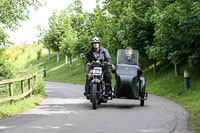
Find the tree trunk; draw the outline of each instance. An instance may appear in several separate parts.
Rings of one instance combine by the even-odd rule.
[[[57,52],[57,64],[59,61],[59,52]]]
[[[50,49],[48,49],[48,60],[50,60]]]
[[[66,57],[66,65],[67,63],[67,55]]]
[[[71,56],[69,56],[70,60],[70,70],[72,70],[72,61]]]
[[[156,75],[156,68],[157,70],[156,66],[157,68],[156,63],[156,57],[154,60],[154,78]]]
[[[176,77],[180,74],[180,66],[178,64],[174,64],[175,73]]]

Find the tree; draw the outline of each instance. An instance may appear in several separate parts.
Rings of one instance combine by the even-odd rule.
[[[82,9],[82,2],[79,0],[75,0],[73,4],[70,5],[70,7],[72,10],[71,15],[70,17],[72,22],[71,24],[73,28],[76,32],[77,35],[75,35],[79,38],[80,35],[82,31],[81,31],[84,27],[84,17]]]
[[[8,41],[8,35],[1,27],[0,30],[0,46],[3,45],[5,45]]]
[[[64,15],[66,14],[62,14],[65,16],[63,19],[65,26],[63,26],[64,31],[65,31],[62,37],[63,38],[61,44],[62,44],[61,47],[61,52],[65,55],[67,55],[70,59],[70,69],[72,69],[72,53],[73,55],[72,47],[74,43],[75,37],[75,32],[72,28],[71,24],[71,20],[70,17],[66,16]]]
[[[46,33],[44,33],[44,44],[46,48],[55,52],[57,52],[57,62],[59,62],[59,54],[60,48],[62,44],[61,43],[63,39],[62,37],[65,32],[63,20],[64,15],[63,17],[62,12],[64,11],[61,11],[61,15],[58,14],[60,13],[56,10],[54,10],[52,16],[50,16],[48,24],[49,24],[49,29],[46,30]]]
[[[1,27],[8,28],[14,30],[15,30],[20,26],[20,22],[24,20],[28,19],[30,11],[30,7],[34,7],[36,10],[39,6],[43,5],[42,1],[34,0],[1,0],[0,7],[0,23],[2,24]]]
[[[0,45],[6,45],[4,44],[8,43],[8,35],[5,31],[8,29],[15,30],[17,30],[20,25],[20,22],[28,19],[30,7],[34,7],[35,9],[42,5],[42,0],[38,1],[40,0],[1,0],[0,3]],[[0,49],[0,80],[3,79],[11,78],[12,75],[9,63],[7,61],[7,57],[6,57],[3,49]]]
[[[6,34],[5,29],[17,30],[20,25],[20,22],[24,20],[27,20],[29,16],[30,8],[30,7],[34,7],[36,10],[39,6],[43,5],[43,1],[41,0],[40,1],[36,0],[1,0],[0,5],[0,45],[5,45],[8,41],[8,37],[10,37]]]
[[[150,18],[152,14],[151,10],[153,0],[122,0],[105,0],[104,5],[104,10],[106,10],[111,14],[109,32],[108,32],[110,35],[109,39],[110,44],[109,46],[115,54],[116,56],[116,52],[118,48],[124,48],[128,46],[130,46],[134,49],[135,49],[139,50],[140,54],[146,61],[148,58],[145,48],[148,45],[153,45],[154,41],[154,29],[155,23],[151,22]]]
[[[187,62],[192,66],[195,64],[199,63],[200,55],[196,53],[200,53],[199,43],[200,45],[200,38],[199,40],[200,34],[199,30],[200,32],[199,26],[200,28],[200,24],[198,21],[198,16],[200,13],[200,3],[199,1],[191,0],[186,0],[173,2],[169,2],[164,4],[160,3],[159,0],[155,1],[154,6],[155,13],[152,17],[152,19],[156,25],[155,26],[155,42],[153,46],[149,46],[147,51],[148,51],[149,56],[152,58],[161,58],[170,60],[173,64],[177,65],[184,64]]]
[[[92,27],[91,22],[93,18],[92,13],[88,13],[88,12],[83,13],[82,8],[82,4],[80,0],[78,0],[71,4],[70,8],[75,10],[71,11],[70,20],[71,18],[71,26],[73,29],[75,34],[74,38],[74,42],[72,46],[72,52],[74,56],[79,57],[80,55],[80,53],[84,53],[87,52],[90,47],[88,44],[89,44],[91,38],[92,32]],[[69,9],[68,12],[70,12]],[[80,8],[77,8],[78,7]]]

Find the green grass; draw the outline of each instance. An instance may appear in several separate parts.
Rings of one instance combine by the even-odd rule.
[[[26,66],[28,66],[31,64],[41,70],[42,74],[43,72],[43,68],[46,67],[47,76],[45,80],[50,81],[64,82],[77,83],[82,83],[82,85],[85,81],[85,77],[86,71],[84,74],[83,71],[83,65],[80,59],[74,59],[73,61],[72,70],[70,70],[69,63],[66,64],[65,61],[64,56],[61,55],[60,60],[57,64],[56,55],[56,53],[51,53],[50,60],[48,60],[47,53],[42,53],[41,57],[38,61],[37,59],[33,60],[30,61],[26,63]]]
[[[200,131],[200,77],[199,79],[200,68],[191,68],[186,65],[181,67],[181,74],[177,77],[175,76],[173,66],[168,63],[160,64],[156,78],[153,75],[153,68],[145,69],[143,75],[146,79],[147,82],[146,85],[147,92],[158,95],[166,97],[175,101],[182,105],[190,113],[192,125],[194,132],[199,133]],[[42,50],[41,57],[38,61],[36,51],[41,49],[42,45],[33,45],[25,49],[25,53],[16,60],[15,64],[20,65],[20,64],[26,67],[31,66],[36,67],[43,74],[43,67],[46,67],[47,73],[46,81],[67,82],[65,83],[85,84],[85,76],[87,72],[83,72],[83,67],[82,60],[77,58],[73,59],[73,63],[72,70],[70,70],[69,63],[65,65],[65,57],[62,55],[60,55],[60,61],[61,62],[57,63],[56,58],[56,53],[51,53],[50,61],[48,58],[48,50]],[[191,73],[191,86],[187,94],[184,90],[184,83],[183,72],[185,69],[189,69]],[[113,74],[112,85],[114,86],[115,83],[114,76]],[[28,58],[31,48],[33,52],[32,52],[31,57]]]
[[[34,107],[40,103],[42,101],[43,97],[44,96],[40,96],[39,95],[35,96],[30,97],[32,98],[27,98],[23,100],[24,99],[16,101],[12,104],[9,103],[11,102],[5,102],[7,103],[0,104],[0,119],[16,115],[25,111]]]

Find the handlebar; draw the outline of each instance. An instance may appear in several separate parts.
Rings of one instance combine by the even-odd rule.
[[[105,61],[102,63],[98,60],[96,61],[91,62],[93,63],[87,63],[87,65],[89,65],[91,67],[107,67],[107,66],[111,67],[112,65],[113,64]]]
[[[101,60],[94,61],[91,63],[90,64],[88,60],[83,53],[82,53],[80,54],[81,58],[83,58],[88,62],[87,65],[88,66],[91,68],[92,67],[107,67],[107,66],[111,68],[112,67],[112,63],[106,62],[105,60],[102,64],[100,61]]]

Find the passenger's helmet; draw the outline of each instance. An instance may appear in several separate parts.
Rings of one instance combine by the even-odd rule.
[[[100,45],[100,41],[98,37],[93,37],[91,41],[91,45],[94,43],[99,43]]]

